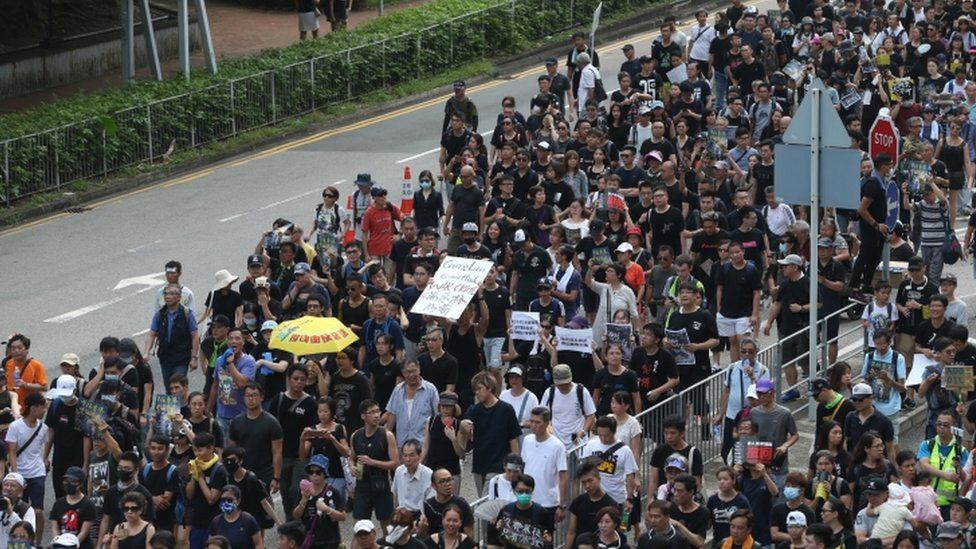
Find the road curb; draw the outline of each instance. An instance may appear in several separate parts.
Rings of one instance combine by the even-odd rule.
[[[275,136],[240,145],[231,150],[214,154],[205,158],[190,160],[171,166],[162,166],[147,174],[98,180],[102,186],[96,189],[65,195],[49,202],[0,212],[0,228],[7,229],[54,214],[83,207],[87,204],[170,179],[189,175],[206,167],[329,129],[347,126],[393,110],[411,106],[451,92],[451,85],[446,85],[420,93],[364,108],[356,112],[321,123],[315,123]],[[712,10],[725,4],[723,0],[712,0],[694,4],[689,0],[681,0],[674,3],[659,3],[631,14],[628,18],[601,27],[597,41],[599,47],[628,35],[653,30],[667,17],[672,15],[679,19],[689,18],[699,9]],[[467,80],[470,85],[482,83],[522,68],[534,61],[541,66],[546,57],[554,55],[561,58],[568,49],[570,29],[561,35],[551,35],[540,45],[521,53],[496,59],[496,70]]]

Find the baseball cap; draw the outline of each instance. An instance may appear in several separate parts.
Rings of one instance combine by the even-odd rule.
[[[307,274],[311,269],[309,264],[305,262],[298,262],[294,267],[294,274]]]
[[[550,66],[557,65],[558,61],[556,57],[547,57],[545,60],[545,65]]]
[[[274,330],[278,326],[277,322],[273,320],[265,320],[261,326],[261,330],[259,331],[263,331]]]
[[[536,288],[538,289],[543,288],[550,289],[554,286],[551,279],[543,277],[537,280]]]
[[[663,101],[659,100],[656,100],[651,102],[649,106],[653,111],[653,109],[662,108],[662,110],[665,106]]]
[[[665,464],[665,468],[675,468],[683,471],[687,471],[688,467],[688,461],[686,457],[681,454],[676,453],[672,453],[667,459]]]
[[[55,549],[63,549],[76,548],[80,547],[80,543],[76,535],[71,533],[64,533],[53,538],[50,548]]]
[[[663,162],[663,157],[660,152],[655,150],[650,152],[646,155],[645,154],[645,159],[653,159],[658,161],[659,162]]]
[[[802,512],[798,511],[791,511],[787,516],[786,523],[787,527],[794,526],[807,527],[807,521],[806,517]]]
[[[631,44],[627,44],[623,46],[622,51],[625,51],[623,52],[634,50],[634,46]]]
[[[19,473],[15,472],[10,472],[3,478],[3,482],[12,481],[16,482],[22,486],[22,487],[26,486],[26,482],[23,476]]]
[[[566,323],[566,328],[577,329],[583,329],[588,328],[589,324],[585,317],[581,316],[574,316],[570,321]]]
[[[458,396],[456,393],[449,391],[444,391],[440,393],[438,405],[445,405],[452,406],[458,404]]]
[[[462,227],[462,232],[475,232],[475,233],[479,232],[479,228],[477,224],[473,222],[465,222]]]
[[[961,526],[959,523],[952,521],[947,521],[938,526],[937,533],[937,538],[942,539],[953,539],[958,538],[961,534]]]
[[[818,239],[818,247],[829,248],[834,248],[834,243],[833,239],[826,237],[822,237]]]
[[[617,248],[616,247],[616,252],[620,253],[621,252],[626,252],[631,253],[633,252],[633,248],[631,244],[627,242],[622,242],[624,243],[619,244]]]
[[[723,160],[719,160],[714,163],[713,167],[716,169],[722,169],[727,170],[729,167],[729,163]]]
[[[250,254],[247,259],[247,267],[254,266],[259,266],[263,265],[263,259],[261,255],[255,254]]]
[[[811,381],[810,387],[807,393],[808,396],[815,397],[823,390],[829,388],[829,382],[824,378],[816,378]]]
[[[636,235],[637,236],[643,236],[642,232],[640,228],[635,226],[631,226],[633,227],[628,228],[626,232],[626,236]]]
[[[967,514],[973,510],[976,505],[971,499],[963,497],[957,497],[950,502],[950,504],[959,505],[964,508]]]
[[[851,400],[856,401],[862,400],[864,398],[873,396],[873,392],[872,388],[868,385],[864,383],[859,383],[853,386]]]
[[[305,467],[305,471],[312,467],[316,467],[322,469],[323,472],[328,472],[330,463],[329,459],[326,455],[322,454],[314,454],[309,460]]]
[[[454,90],[455,89],[462,89],[466,87],[466,84],[464,80],[458,80],[453,83]]]
[[[512,367],[510,367],[505,374],[506,378],[511,375],[520,376],[518,377],[523,377],[523,371],[520,367],[516,366]]]
[[[80,467],[76,466],[71,466],[64,472],[63,479],[67,480],[71,480],[80,482],[84,481],[85,477],[85,473]]]
[[[755,384],[751,384],[748,388],[746,392],[746,396],[747,398],[758,399],[757,389]]]
[[[546,151],[550,151],[551,149],[551,145],[548,141],[544,140],[540,140],[536,145],[536,148],[539,149]]]
[[[77,354],[73,353],[66,353],[62,355],[61,360],[59,364],[67,364],[73,366],[77,366],[80,364],[80,360]]]
[[[520,229],[515,232],[513,239],[513,243],[521,243],[526,241],[526,235],[524,230]]]
[[[572,382],[572,372],[570,368],[567,364],[557,364],[553,369],[552,375],[554,384],[563,384]]]
[[[645,106],[640,107],[637,114],[642,115],[649,114],[652,110],[650,107],[645,105]]]
[[[950,273],[943,273],[939,280],[940,283],[946,282],[950,282],[955,285],[959,284],[958,283],[957,278],[954,274]]]
[[[803,259],[799,255],[795,254],[788,254],[785,258],[778,260],[778,264],[783,265],[788,265],[803,266]]]
[[[863,491],[865,493],[871,493],[876,494],[886,492],[888,491],[888,485],[885,479],[879,478],[873,478],[869,479]]]
[[[770,393],[776,390],[776,384],[771,381],[773,380],[765,379],[761,379],[756,382],[756,393]]]
[[[354,534],[373,532],[375,531],[375,527],[372,521],[367,519],[363,519],[356,522],[354,526]]]
[[[48,391],[45,395],[48,399],[53,399],[63,397],[69,397],[74,394],[77,386],[77,379],[71,375],[66,374],[58,377],[54,389]]]
[[[374,197],[383,196],[387,195],[388,193],[387,189],[377,186],[375,186],[370,189],[370,195]]]

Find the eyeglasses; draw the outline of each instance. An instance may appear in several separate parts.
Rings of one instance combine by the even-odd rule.
[[[512,122],[508,121],[504,121],[503,124],[503,125],[507,126],[512,125]]]
[[[453,482],[453,478],[451,477],[447,477],[445,478],[437,479],[435,482],[438,484],[448,484]]]
[[[830,512],[831,513],[836,512],[835,510],[826,508],[822,508],[821,511],[821,513],[826,513]]]
[[[753,355],[757,353],[756,349],[741,349],[739,350],[740,354],[748,354]]]
[[[136,506],[125,506],[122,510],[126,513],[136,513],[140,512],[140,508]]]

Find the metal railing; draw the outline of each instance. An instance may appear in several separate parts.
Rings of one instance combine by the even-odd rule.
[[[715,415],[724,390],[724,378],[728,369],[724,369],[634,416],[641,423],[643,440],[641,455],[637,456],[639,483],[642,493],[642,501],[649,501],[655,495],[644,493],[654,471],[649,459],[654,450],[661,442],[654,437],[663,431],[662,425],[666,417],[676,415],[684,417],[686,421],[685,440],[701,452],[703,464],[722,457],[723,430],[715,431],[711,419]],[[778,388],[797,388],[803,397],[790,407],[793,414],[797,415],[808,408],[805,378],[790,386],[786,385],[781,357],[784,345],[796,337],[807,338],[807,330],[801,330],[760,350],[756,360],[770,369],[770,376]],[[827,321],[861,307],[859,303],[852,303],[818,321],[817,329],[821,331],[820,343],[814,351],[821,354],[818,373],[822,373],[828,366],[828,345],[863,329],[859,321],[839,333],[835,338],[827,338]],[[582,450],[586,444],[585,440],[569,450],[567,458],[570,502],[581,493],[579,484],[575,479],[582,457]],[[476,519],[475,532],[477,538],[484,548],[488,527],[487,521]],[[565,539],[567,524],[565,520],[556,529],[554,546],[559,547]],[[471,504],[473,510],[488,501],[488,497],[482,497]],[[810,355],[808,350],[792,362],[803,361]],[[640,510],[631,515],[631,521],[640,520]],[[859,356],[861,351],[859,346],[850,356]],[[783,390],[777,390],[777,400],[781,401]],[[859,373],[859,365],[852,364],[855,374]],[[838,362],[848,357],[837,356]],[[688,464],[692,469],[697,464]]]
[[[237,78],[220,81],[205,87],[34,133],[0,141],[0,201],[9,206],[13,201],[42,192],[59,191],[77,180],[105,176],[124,167],[161,159],[173,148],[181,150],[191,149],[349,101],[418,78],[434,75],[474,60],[488,58],[517,47],[523,40],[539,40],[590,20],[598,0],[506,0],[501,3],[416,30]],[[641,5],[650,5],[661,0],[603,0],[603,17]]]

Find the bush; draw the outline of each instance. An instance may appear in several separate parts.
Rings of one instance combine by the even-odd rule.
[[[71,98],[22,113],[0,117],[0,200],[10,201],[88,177],[104,175],[124,166],[159,158],[174,140],[180,149],[194,147],[344,101],[352,100],[386,87],[437,74],[470,61],[519,51],[531,43],[589,19],[599,0],[529,0],[499,4],[495,0],[435,0],[430,3],[377,18],[351,31],[328,34],[319,39],[264,51],[258,56],[220,61],[218,76],[196,68],[188,81],[176,76],[161,82],[143,81],[130,87]],[[651,3],[657,0],[604,0],[604,18],[642,2]],[[8,159],[10,173],[2,172],[4,158]],[[8,139],[40,134],[6,143]]]

